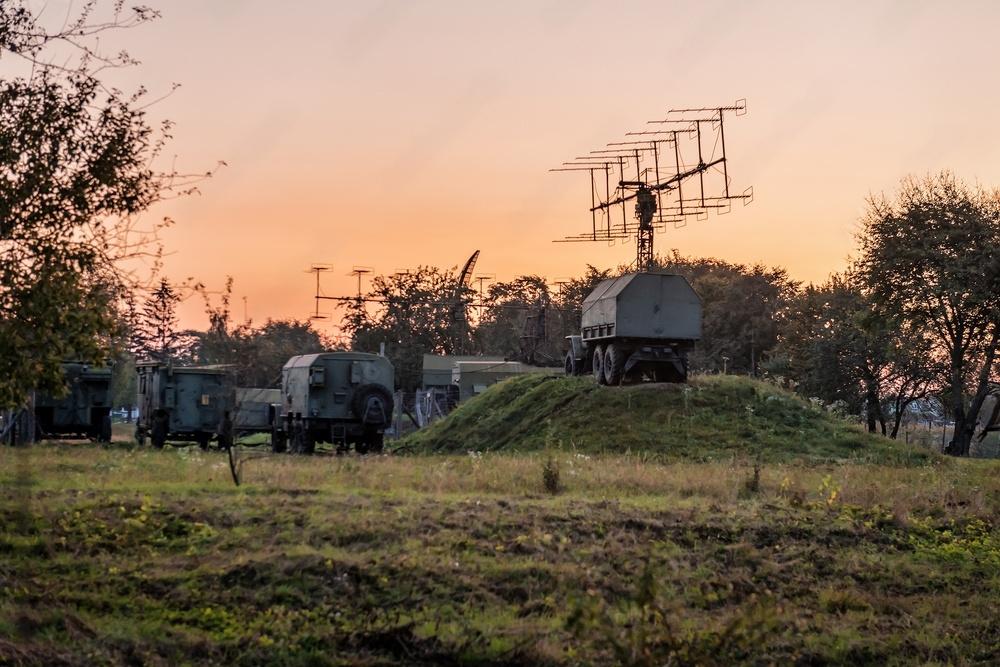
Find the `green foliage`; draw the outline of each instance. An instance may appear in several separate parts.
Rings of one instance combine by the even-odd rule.
[[[564,448],[582,452],[638,452],[667,459],[716,460],[758,452],[762,461],[808,460],[813,461],[865,458],[875,461],[925,463],[933,458],[929,451],[909,451],[901,445],[863,433],[861,429],[790,393],[766,383],[736,376],[694,376],[690,385],[648,384],[617,388],[600,387],[588,378],[527,375],[502,382],[466,402],[447,417],[405,438],[404,444],[418,451],[454,452],[507,450],[520,451],[544,450],[553,439]]]
[[[231,321],[230,303],[233,280],[229,278],[219,304],[214,306],[203,293],[210,325],[206,332],[188,332],[191,339],[191,357],[195,363],[206,365],[225,365],[229,367],[237,385],[244,387],[274,387],[280,385],[282,367],[292,356],[326,351],[332,348],[332,343],[314,329],[309,321],[268,319],[263,325],[255,326],[250,322],[236,326]]]
[[[23,76],[6,76],[0,83],[0,407],[18,406],[31,388],[58,393],[62,381],[60,363],[64,358],[103,362],[114,320],[114,305],[125,281],[115,262],[148,251],[148,238],[135,234],[134,217],[158,199],[171,182],[169,177],[153,172],[149,166],[159,153],[165,132],[157,134],[147,121],[141,92],[130,97],[102,83],[95,74],[103,68],[129,62],[126,54],[104,59],[87,41],[104,31],[141,22],[153,15],[146,10],[120,11],[108,22],[88,23],[94,2],[84,7],[56,34],[49,34],[36,23],[35,16],[24,2],[5,2],[0,13],[0,58],[20,57],[26,64]],[[47,50],[57,40],[81,56],[79,64]]]
[[[681,256],[675,251],[672,255],[656,257],[657,269],[685,276],[703,301],[703,334],[690,358],[691,367],[696,370],[719,372],[725,367],[728,372],[743,374],[756,374],[760,363],[777,343],[778,321],[799,284],[790,279],[783,268],[767,268],[760,264],[749,266],[711,258],[690,258]]]
[[[370,301],[348,301],[342,327],[351,337],[351,349],[366,352],[378,351],[384,342],[387,355],[394,365],[397,383],[403,390],[413,390],[421,384],[422,358],[424,353],[457,354],[468,353],[472,346],[469,306],[474,295],[471,289],[459,284],[455,271],[422,266],[412,271],[374,278],[371,288],[365,298]]]

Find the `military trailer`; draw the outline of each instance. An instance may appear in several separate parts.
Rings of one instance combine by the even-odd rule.
[[[264,432],[269,433],[274,419],[275,410],[274,406],[281,403],[281,389],[255,388],[236,387],[235,392],[235,403],[232,422],[235,433],[244,434]]]
[[[213,438],[217,438],[220,446],[224,448],[231,446],[233,399],[233,388],[227,371],[219,368],[191,367],[174,367],[171,363],[144,362],[137,364],[139,414],[136,427],[136,440],[142,446],[148,436],[154,447],[161,448],[167,440],[195,442],[206,449]]]
[[[633,273],[602,281],[582,303],[581,335],[567,337],[570,347],[565,360],[566,374],[579,375],[590,372],[600,384],[617,385],[628,379],[648,378],[658,382],[686,382],[689,352],[701,337],[702,315],[701,300],[684,277],[666,273]]]
[[[54,436],[87,437],[103,442],[111,442],[111,388],[112,370],[107,367],[98,367],[82,362],[72,361],[61,364],[68,394],[60,399],[47,393],[36,393],[34,404],[35,426],[37,439]]]
[[[272,432],[272,449],[277,452],[289,450],[295,453],[313,454],[317,443],[331,443],[342,453],[353,444],[358,453],[382,451],[385,428],[391,426],[393,411],[394,368],[387,358],[373,354],[354,352],[331,352],[291,357],[282,369],[282,400]]]

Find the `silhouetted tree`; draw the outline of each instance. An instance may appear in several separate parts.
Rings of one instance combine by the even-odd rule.
[[[907,407],[914,401],[927,396],[934,378],[934,368],[929,354],[930,346],[919,332],[913,332],[876,309],[871,296],[864,291],[853,274],[833,275],[827,282],[819,286],[810,285],[791,298],[779,321],[778,345],[773,352],[769,370],[793,381],[799,393],[831,403],[841,402],[847,411],[861,416],[871,432],[878,431],[895,438]]]
[[[181,335],[177,328],[176,308],[181,298],[167,279],[163,277],[157,287],[146,300],[140,314],[136,336],[139,347],[139,357],[164,362],[178,359],[181,355]]]
[[[894,199],[871,196],[864,225],[860,233],[860,277],[879,309],[912,331],[921,332],[933,343],[933,351],[945,370],[942,383],[955,424],[954,435],[946,450],[953,455],[967,455],[976,420],[995,373],[995,359],[1000,338],[1000,207],[998,192],[966,186],[948,171],[937,175],[905,179]]]

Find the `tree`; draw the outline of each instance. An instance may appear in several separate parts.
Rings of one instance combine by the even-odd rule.
[[[798,286],[782,268],[768,268],[760,264],[751,266],[731,263],[712,258],[687,258],[675,253],[655,258],[657,269],[679,274],[687,278],[703,302],[702,337],[690,358],[691,368],[708,371],[721,371],[723,367],[732,372],[756,375],[761,362],[777,342],[777,320]]]
[[[919,332],[910,332],[897,321],[891,320],[877,310],[870,295],[865,292],[853,273],[832,276],[823,286],[810,285],[791,298],[779,321],[778,340],[768,371],[793,380],[797,390],[807,396],[819,398],[829,403],[842,403],[850,413],[861,415],[871,432],[880,431],[895,438],[908,405],[928,394],[933,377],[929,346]],[[892,419],[891,429],[886,423]]]
[[[140,314],[136,336],[138,340],[140,358],[146,358],[162,362],[177,360],[180,356],[181,333],[177,330],[176,308],[181,297],[167,279],[163,277],[158,286],[147,298]]]
[[[426,353],[459,354],[472,349],[472,335],[468,314],[474,292],[459,283],[455,271],[422,266],[413,271],[374,278],[370,291],[363,298],[347,301],[343,327],[351,339],[352,350],[377,351],[384,342],[386,353],[395,366],[397,382],[402,389],[411,390],[421,385],[422,355]]]
[[[97,362],[104,358],[117,300],[130,286],[119,261],[142,254],[156,255],[155,237],[136,230],[136,217],[168,193],[186,191],[182,176],[158,173],[151,168],[169,134],[169,123],[154,131],[144,112],[143,90],[131,96],[103,85],[97,75],[104,69],[133,63],[126,53],[106,59],[96,49],[97,36],[109,30],[137,25],[155,17],[155,13],[141,6],[125,11],[120,2],[114,4],[114,15],[110,21],[90,21],[96,3],[86,3],[75,18],[57,31],[47,31],[22,1],[10,0],[0,3],[0,58],[22,60],[24,74],[0,80],[0,407],[17,407],[32,388],[59,393],[63,391],[60,361],[71,357]],[[80,54],[77,64],[66,64],[64,50],[57,65],[48,48],[56,42]]]
[[[476,337],[481,351],[486,354],[502,356],[511,359],[522,359],[529,362],[560,361],[562,352],[561,347],[552,341],[548,333],[554,312],[552,296],[544,279],[537,275],[520,276],[508,282],[497,282],[490,286],[483,300],[483,311],[477,327]]]
[[[932,176],[904,179],[894,199],[871,196],[859,241],[861,252],[859,264],[862,279],[879,309],[897,320],[909,330],[926,335],[944,371],[941,383],[955,424],[954,435],[946,450],[953,455],[967,455],[976,420],[990,387],[1000,335],[1000,304],[996,296],[1000,291],[1000,197],[997,192],[966,186],[948,171]]]

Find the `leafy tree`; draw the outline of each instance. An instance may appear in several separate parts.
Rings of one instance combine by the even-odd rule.
[[[875,308],[870,295],[866,294],[852,274],[833,276],[822,286],[810,285],[791,298],[779,322],[779,338],[769,370],[793,380],[798,391],[810,397],[816,397],[828,402],[843,404],[850,413],[861,415],[870,430],[896,437],[906,409],[914,401],[927,395],[934,377],[928,353],[929,346],[919,333],[909,332],[898,322],[889,319]]]
[[[544,279],[538,276],[519,276],[508,282],[498,282],[491,285],[483,300],[483,311],[477,326],[476,337],[481,351],[486,354],[502,356],[511,359],[523,359],[531,362],[558,361],[561,357],[561,348],[552,342],[548,332],[554,310],[552,297]]]
[[[413,271],[375,278],[369,291],[363,298],[348,300],[343,323],[344,330],[351,338],[351,349],[376,352],[384,342],[386,353],[395,366],[397,381],[402,389],[411,390],[420,385],[423,353],[456,354],[466,353],[472,349],[472,334],[468,316],[470,304],[475,295],[472,290],[459,285],[455,271],[422,266]]]
[[[703,307],[703,336],[690,358],[691,367],[696,370],[721,371],[725,367],[728,371],[756,375],[761,362],[777,343],[778,319],[798,287],[783,268],[768,268],[760,264],[751,266],[731,263],[712,258],[687,258],[675,253],[656,258],[657,269],[685,276],[702,299]]]
[[[954,435],[946,450],[953,455],[967,455],[977,417],[995,374],[995,359],[1000,338],[1000,229],[1000,197],[997,192],[966,186],[948,171],[932,176],[905,179],[894,199],[872,196],[859,238],[861,253],[859,264],[861,278],[880,309],[909,330],[925,334],[944,370],[941,384],[955,422]]]
[[[76,18],[57,31],[47,31],[23,2],[8,0],[0,4],[0,59],[24,65],[22,75],[0,79],[0,407],[16,407],[32,388],[58,393],[63,390],[60,362],[69,357],[97,362],[104,358],[118,297],[127,290],[128,276],[120,268],[120,260],[143,254],[156,254],[154,237],[136,231],[135,217],[168,193],[184,191],[183,179],[174,174],[159,174],[150,167],[162,148],[169,126],[154,130],[146,118],[141,92],[130,96],[102,84],[97,75],[104,69],[133,62],[125,53],[106,59],[95,49],[97,36],[108,30],[137,25],[155,17],[155,13],[141,7],[125,11],[120,2],[114,4],[114,16],[108,21],[90,21],[96,3],[86,3]],[[78,63],[67,63],[64,50],[57,65],[49,48],[56,42],[80,55]]]

